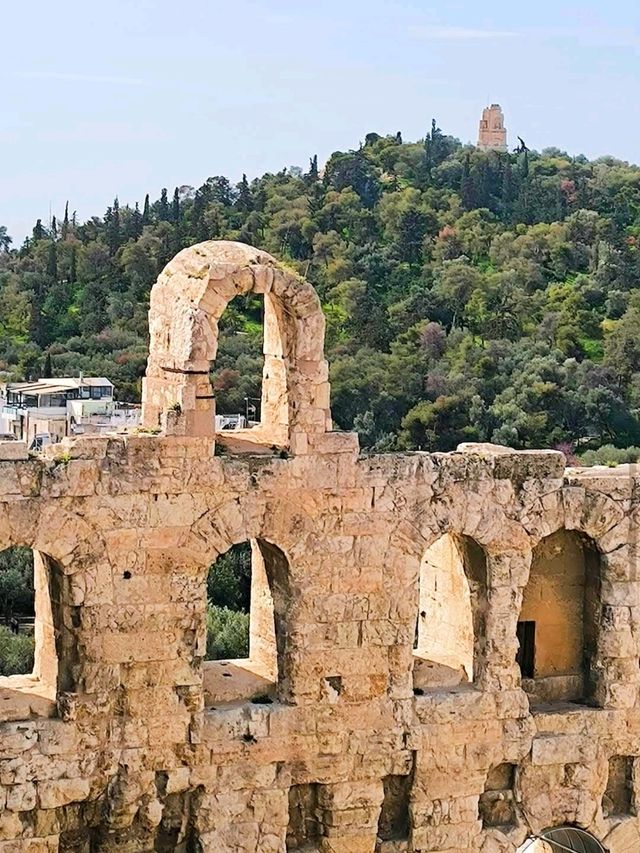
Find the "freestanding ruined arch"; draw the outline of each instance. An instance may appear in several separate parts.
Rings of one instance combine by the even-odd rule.
[[[218,322],[230,300],[236,295],[254,293],[263,295],[265,303],[264,357],[261,423],[246,436],[253,442],[293,449],[297,453],[305,452],[315,436],[331,428],[327,363],[324,359],[324,318],[314,289],[294,273],[283,269],[270,255],[243,244],[226,241],[209,241],[183,250],[165,267],[151,293],[149,318],[150,350],[146,375],[143,384],[143,424],[151,428],[172,422],[175,431],[194,436],[213,436],[215,432],[215,400],[208,373],[217,353]]]

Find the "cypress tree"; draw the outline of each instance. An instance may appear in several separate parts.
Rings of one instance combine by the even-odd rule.
[[[309,183],[314,183],[318,181],[319,174],[318,165],[318,159],[316,154],[310,160],[310,167],[308,175],[308,179]]]
[[[113,206],[109,208],[105,217],[105,222],[107,226],[107,242],[111,254],[115,254],[119,247],[121,242],[119,204],[117,196],[114,200]]]
[[[163,188],[161,192],[158,209],[158,217],[160,221],[168,221],[170,217],[169,216],[169,209],[167,189]]]
[[[177,226],[179,225],[180,217],[180,208],[179,191],[177,186],[174,190],[172,205],[172,219],[173,223]]]
[[[50,242],[47,260],[46,271],[47,276],[54,281],[57,281],[58,277],[57,254],[57,249],[55,241]]]
[[[46,353],[42,370],[42,378],[51,378],[53,373],[52,368],[52,362],[51,355],[49,351]]]
[[[45,235],[44,229],[42,225],[41,219],[37,219],[36,224],[33,230],[33,243],[37,242],[43,239]]]
[[[70,262],[69,280],[72,284],[76,282],[77,278],[77,257],[76,248],[74,244],[71,249]]]
[[[145,196],[142,215],[142,226],[150,224],[150,205],[149,196],[148,192]]]
[[[471,175],[470,162],[470,156],[467,151],[463,164],[463,172],[460,184],[460,194],[462,205],[467,210],[472,210],[475,206],[475,196],[473,179]]]
[[[241,182],[238,185],[239,195],[235,206],[240,210],[246,212],[252,209],[252,201],[253,203],[251,192],[246,174],[243,174]]]
[[[199,242],[207,239],[207,234],[204,219],[206,204],[206,189],[201,187],[196,191],[192,211],[191,228],[193,235]]]
[[[504,221],[509,223],[511,216],[511,209],[515,196],[515,189],[514,184],[513,171],[510,158],[508,157],[504,165],[502,176],[502,187],[501,191],[502,213]]]
[[[140,212],[138,203],[136,201],[134,209],[129,218],[129,236],[136,239],[142,234],[143,222],[143,217]]]
[[[65,210],[63,222],[62,227],[61,234],[63,241],[67,237],[69,230],[69,205],[68,200],[65,205]]]

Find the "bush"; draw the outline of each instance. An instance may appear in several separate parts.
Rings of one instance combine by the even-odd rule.
[[[249,656],[249,614],[240,612],[221,606],[209,603],[207,614],[207,637],[206,660],[245,658]]]
[[[207,582],[207,594],[210,604],[248,613],[250,605],[251,569],[251,546],[248,541],[241,544],[233,546],[210,566]]]
[[[4,617],[9,617],[15,614],[30,616],[34,614],[33,561],[33,553],[31,549],[15,545],[0,552],[0,612]]]
[[[601,446],[598,450],[588,450],[579,457],[579,463],[584,466],[590,467],[596,465],[603,465],[611,467],[628,463],[636,463],[640,458],[640,448],[633,446],[626,448],[618,448],[610,444]]]
[[[0,626],[0,675],[5,676],[17,674],[26,674],[32,672],[34,663],[34,652],[35,642],[33,636],[14,634],[5,626]]]

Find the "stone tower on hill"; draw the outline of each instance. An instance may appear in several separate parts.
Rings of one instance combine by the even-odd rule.
[[[507,152],[507,142],[506,131],[502,109],[499,104],[492,104],[491,106],[484,109],[479,125],[478,141],[477,146],[482,150],[494,150]]]

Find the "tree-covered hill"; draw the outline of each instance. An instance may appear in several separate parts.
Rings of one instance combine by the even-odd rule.
[[[104,215],[81,223],[68,211],[46,228],[39,219],[24,246],[14,250],[5,229],[0,228],[0,369],[7,378],[88,373],[111,376],[124,400],[138,400],[146,356],[148,292],[162,266],[182,247],[211,238],[237,239],[261,247],[291,265],[316,286],[327,316],[327,352],[331,365],[333,417],[340,428],[357,427],[363,444],[381,449],[410,448],[449,450],[462,440],[491,440],[522,448],[570,444],[582,450],[608,443],[623,447],[640,442],[640,168],[607,157],[593,162],[555,149],[514,154],[483,153],[441,133],[434,123],[425,140],[405,144],[400,137],[369,134],[358,150],[333,153],[321,175],[314,157],[306,174],[293,168],[234,186],[224,177],[212,177],[196,190],[186,186],[130,209],[115,202]],[[261,311],[254,301],[235,301],[225,315],[223,338],[214,380],[220,411],[243,411],[245,397],[259,395],[261,364]]]

